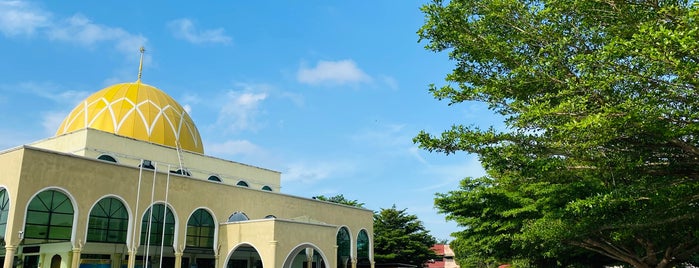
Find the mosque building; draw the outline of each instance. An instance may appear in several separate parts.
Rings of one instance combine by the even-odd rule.
[[[80,268],[188,267],[273,268],[373,267],[373,212],[369,210],[281,193],[281,176],[280,172],[206,155],[199,131],[187,112],[169,95],[157,88],[142,82],[140,67],[137,81],[109,86],[91,95],[77,105],[66,117],[53,137],[0,151],[0,261],[5,267]]]

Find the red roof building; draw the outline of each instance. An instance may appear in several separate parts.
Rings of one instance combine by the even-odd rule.
[[[453,251],[448,245],[444,244],[435,244],[431,249],[437,254],[437,258],[428,262],[426,266],[428,268],[457,268],[459,267],[455,260],[455,255]]]

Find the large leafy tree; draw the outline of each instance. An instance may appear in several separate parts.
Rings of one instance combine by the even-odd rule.
[[[406,213],[406,209],[397,209],[395,205],[390,208],[381,210],[374,213],[374,258],[377,263],[398,263],[411,264],[420,267],[429,260],[435,258],[435,254],[430,248],[436,243],[436,239],[425,228],[421,221],[414,215]]]
[[[422,132],[414,139],[423,148],[448,154],[463,151],[477,154],[487,172],[486,178],[466,178],[459,189],[437,197],[436,204],[440,210],[465,227],[453,243],[458,254],[475,254],[477,246],[487,251],[479,256],[484,262],[528,259],[532,262],[569,256],[565,260],[585,254],[595,254],[637,267],[672,267],[688,261],[699,251],[699,108],[699,5],[696,1],[620,0],[519,1],[515,0],[436,0],[422,7],[427,19],[418,33],[430,51],[445,51],[456,64],[445,85],[432,86],[430,90],[438,100],[448,100],[450,105],[471,101],[483,102],[505,118],[506,129],[483,129],[472,126],[456,125],[439,135]]]

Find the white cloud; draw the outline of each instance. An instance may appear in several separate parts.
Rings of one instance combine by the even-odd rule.
[[[201,98],[196,94],[191,94],[189,93],[184,95],[180,98],[178,98],[183,106],[184,110],[191,115],[192,113],[192,104],[196,105],[197,104],[201,103]]]
[[[399,87],[398,83],[396,79],[390,76],[382,75],[380,78],[384,84],[385,84],[391,89],[395,90],[399,88]]]
[[[145,46],[147,41],[145,37],[137,34],[133,34],[121,28],[102,25],[94,23],[80,13],[68,18],[54,18],[50,12],[46,11],[22,1],[0,1],[0,32],[11,37],[22,35],[27,36],[36,36],[46,38],[50,40],[75,44],[87,47],[93,47],[99,44],[113,44],[114,49],[127,55],[135,55],[132,57],[138,57],[137,51],[140,46]]]
[[[180,98],[178,99],[180,99],[182,103],[187,103],[198,104],[202,102],[202,99],[198,94],[194,93],[186,93]]]
[[[284,184],[292,182],[297,183],[310,184],[337,176],[339,174],[347,174],[353,169],[351,164],[339,162],[318,162],[308,163],[300,163],[302,162],[293,163],[287,166],[286,171],[282,172],[282,184]]]
[[[55,134],[59,127],[62,122],[68,114],[70,112],[62,111],[50,111],[42,113],[42,120],[41,124],[45,132],[51,136]]]
[[[96,24],[91,21],[83,15],[78,14],[58,22],[55,26],[51,27],[47,30],[48,39],[71,43],[75,43],[84,46],[91,47],[99,43],[108,42],[114,42],[114,48],[123,53],[129,53],[134,55],[138,55],[136,52],[139,47],[145,44],[146,38],[142,36],[129,33],[123,29]]]
[[[176,38],[183,39],[192,43],[198,44],[207,43],[214,43],[229,44],[232,40],[232,38],[226,35],[224,29],[222,28],[203,30],[196,29],[194,23],[189,19],[184,18],[171,21],[168,25],[173,34]]]
[[[283,98],[288,99],[297,106],[300,107],[304,106],[305,105],[305,101],[303,95],[294,92],[290,92],[286,91],[288,92],[283,92],[279,93],[279,97]]]
[[[0,32],[7,36],[15,36],[24,35],[26,36],[33,35],[37,29],[50,25],[51,15],[31,5],[27,2],[21,1],[0,1]]]
[[[9,94],[29,94],[58,103],[72,105],[86,98],[91,93],[87,91],[71,90],[64,90],[58,85],[48,82],[34,82],[30,81],[28,82],[24,82],[13,84],[0,84],[0,91],[5,91]]]
[[[417,147],[412,147],[409,149],[409,153],[419,162],[423,164],[428,164],[424,157],[423,158],[420,154],[421,149]]]
[[[259,107],[261,102],[262,102],[268,97],[268,93],[264,92],[252,92],[248,89],[243,91],[229,91],[224,98],[225,100],[220,110],[216,124],[223,127],[229,131],[252,130],[257,129],[257,124],[255,120],[260,112]]]
[[[20,83],[6,85],[0,84],[0,91],[4,91],[5,97],[10,96],[7,101],[12,101],[14,95],[33,95],[36,102],[47,103],[43,100],[51,101],[48,103],[56,103],[60,106],[70,109],[76,104],[89,96],[90,92],[75,90],[64,90],[59,86],[52,83],[44,82],[24,82]],[[64,110],[58,111],[46,111],[42,112],[40,121],[45,133],[52,136],[55,133],[63,119],[68,115],[69,111]]]
[[[58,86],[52,83],[44,82],[23,82],[12,85],[0,85],[0,89],[7,90],[11,90],[16,92],[29,93],[39,97],[60,103],[74,104],[84,99],[91,93],[87,91],[69,90],[63,90]]]
[[[263,153],[263,150],[259,147],[251,142],[246,140],[230,140],[222,143],[212,143],[207,146],[207,153],[212,154],[231,156],[236,155],[258,155]]]
[[[249,140],[241,139],[232,139],[228,140],[216,140],[204,141],[205,147],[205,152],[210,155],[224,159],[234,159],[237,161],[251,165],[269,168],[274,168],[279,162],[277,155],[271,153],[263,147]]]
[[[392,157],[398,156],[402,157],[411,156],[415,156],[411,149],[414,146],[412,142],[412,137],[414,133],[412,129],[407,129],[405,124],[390,123],[386,123],[376,120],[374,124],[369,128],[361,130],[351,135],[350,138],[356,143],[371,146],[374,150],[372,155],[388,155]]]
[[[338,85],[371,82],[372,78],[359,68],[354,61],[347,59],[349,60],[331,61],[319,61],[314,68],[309,68],[302,66],[297,73],[297,80],[302,83],[313,85],[326,84],[334,84]]]

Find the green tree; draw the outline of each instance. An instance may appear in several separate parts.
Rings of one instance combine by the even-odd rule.
[[[451,242],[451,246],[457,254],[456,258],[462,267],[496,267],[503,263],[517,264],[527,263],[535,267],[600,267],[607,265],[614,264],[614,260],[593,252],[587,252],[569,245],[558,243],[539,245],[535,243],[526,243],[517,237],[527,221],[533,220],[541,216],[533,206],[533,199],[529,196],[536,195],[540,185],[532,184],[517,190],[510,190],[511,185],[502,185],[503,179],[496,180],[488,177],[464,179],[461,183],[460,189],[446,194],[438,194],[434,204],[443,213],[448,213],[447,219],[455,220],[460,226],[467,226],[465,230],[453,234],[457,239]]]
[[[394,204],[390,209],[382,209],[378,212],[374,212],[374,258],[377,263],[398,263],[411,264],[420,267],[429,260],[435,258],[435,254],[430,248],[436,243],[436,239],[426,230],[421,221],[414,215],[407,214],[406,209],[398,210]]]
[[[487,172],[486,178],[465,178],[460,189],[437,196],[436,203],[441,212],[465,227],[453,242],[458,257],[477,253],[477,246],[487,250],[477,257],[487,262],[527,259],[531,262],[562,259],[569,263],[583,254],[596,254],[637,267],[672,267],[696,258],[699,247],[699,104],[699,3],[692,1],[641,0],[637,1],[605,0],[535,1],[497,0],[437,0],[422,7],[427,19],[418,34],[429,50],[447,52],[455,67],[442,86],[431,86],[430,90],[437,99],[448,100],[450,106],[469,101],[485,102],[490,109],[505,117],[505,130],[457,125],[439,135],[422,132],[413,140],[425,149],[449,154],[460,151],[477,154]]]
[[[345,198],[343,194],[339,194],[331,197],[327,197],[323,195],[315,196],[312,198],[315,199],[325,201],[342,204],[356,207],[363,208],[365,204],[360,202],[356,200],[350,200]]]

